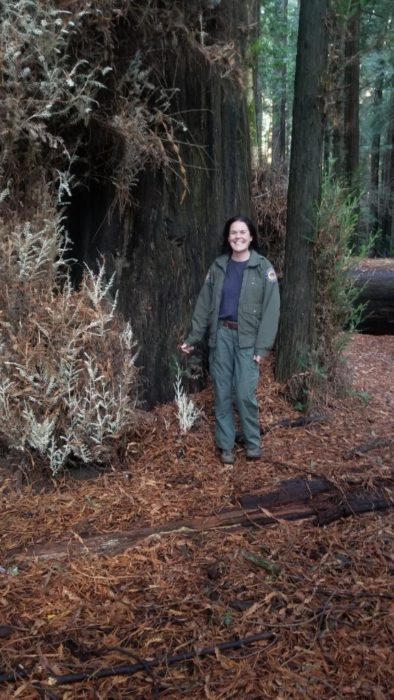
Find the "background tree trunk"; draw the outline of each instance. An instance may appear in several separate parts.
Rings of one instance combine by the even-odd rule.
[[[260,167],[262,160],[262,130],[263,120],[262,97],[261,62],[260,54],[256,49],[252,54],[253,93],[255,134],[255,144],[256,152],[253,165],[255,167]],[[249,22],[252,26],[252,44],[254,47],[259,40],[261,27],[260,23],[261,7],[261,0],[252,0],[249,10],[250,14]]]
[[[328,103],[328,122],[327,126],[330,131],[330,149],[329,158],[332,159],[332,173],[335,177],[339,177],[343,176],[344,148],[343,144],[344,130],[344,93],[343,89],[344,75],[344,31],[345,31],[343,18],[339,15],[331,12],[331,35],[328,76],[330,81]]]
[[[345,42],[345,73],[344,80],[345,84],[344,123],[345,128],[344,141],[345,160],[344,164],[345,176],[349,185],[355,193],[358,193],[359,159],[359,106],[360,60],[360,7],[359,0],[353,0],[348,21]]]
[[[380,224],[382,232],[382,239],[381,252],[386,255],[394,255],[394,219],[393,215],[394,205],[394,82],[392,79],[391,84],[390,106],[386,141],[385,154],[383,160],[382,183],[379,210],[380,220]]]
[[[285,56],[287,37],[287,14],[288,0],[276,0],[277,12],[277,17],[279,18],[277,42],[281,49],[281,60],[278,59],[279,65],[277,69],[277,87],[275,99],[273,105],[272,132],[272,163],[274,170],[282,171],[286,160],[286,101],[287,69]]]
[[[378,75],[374,91],[374,102],[375,111],[379,115],[375,122],[374,127],[371,144],[370,169],[370,202],[371,230],[372,234],[377,234],[379,227],[379,209],[378,204],[379,200],[380,178],[380,160],[381,138],[380,111],[383,98],[383,66],[381,71]]]
[[[292,141],[288,198],[288,216],[285,257],[285,281],[278,341],[277,378],[283,382],[299,371],[308,360],[313,341],[314,331],[313,317],[315,292],[315,274],[313,258],[313,246],[315,237],[317,208],[320,195],[321,166],[323,135],[323,100],[322,88],[327,59],[327,0],[301,0],[296,70]]]

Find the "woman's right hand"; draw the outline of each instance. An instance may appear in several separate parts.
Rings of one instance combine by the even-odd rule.
[[[188,343],[184,343],[178,347],[184,354],[191,354],[194,350],[194,346],[190,345],[186,344]]]

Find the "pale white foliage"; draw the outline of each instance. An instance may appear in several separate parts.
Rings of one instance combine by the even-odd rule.
[[[178,366],[176,380],[174,384],[175,396],[175,401],[177,408],[177,417],[181,432],[184,433],[188,432],[195,424],[200,417],[202,412],[195,404],[191,398],[189,398],[184,389],[182,383],[181,372]]]
[[[8,187],[7,187],[1,191],[0,192],[0,204],[2,204],[8,197],[10,193],[10,191]]]
[[[0,412],[4,415],[6,419],[10,419],[10,412],[9,401],[12,387],[14,383],[8,379],[4,379],[0,384]]]
[[[19,280],[32,280],[46,273],[46,268],[49,260],[54,261],[54,257],[61,247],[60,253],[62,258],[64,252],[63,243],[59,246],[61,239],[61,233],[56,227],[56,223],[52,221],[46,221],[43,228],[36,230],[32,227],[32,223],[28,221],[23,224],[17,226],[10,234],[10,242],[12,247]],[[54,264],[59,264],[60,260]]]
[[[54,2],[38,2],[30,0],[1,0],[0,5],[1,16],[0,49],[2,56],[2,69],[6,79],[7,96],[3,105],[3,120],[2,133],[7,138],[9,134],[14,138],[20,133],[27,134],[32,141],[45,142],[53,149],[63,148],[63,139],[52,133],[48,122],[55,116],[68,119],[71,123],[81,120],[87,123],[93,108],[97,103],[96,96],[98,90],[104,87],[98,78],[105,74],[105,67],[91,67],[86,59],[70,60],[71,51],[69,45],[75,33],[81,30],[82,12],[71,20],[71,12],[60,10]],[[91,8],[83,14],[96,14],[95,10]]]
[[[21,451],[32,451],[40,455],[55,476],[71,460],[107,462],[117,440],[125,433],[133,422],[136,397],[136,346],[131,327],[116,315],[116,296],[110,300],[114,277],[106,278],[104,264],[100,265],[97,275],[87,268],[80,290],[73,290],[66,256],[70,246],[62,228],[61,217],[48,204],[45,221],[39,219],[14,225],[1,222],[0,269],[2,284],[0,291],[0,324],[2,361],[0,365],[0,437],[8,446]]]
[[[135,341],[133,331],[128,320],[120,336],[121,345],[130,351],[135,347]]]
[[[72,165],[77,158],[69,156],[69,161],[67,170],[65,171],[56,170],[58,176],[57,189],[57,204],[61,207],[64,203],[64,198],[67,197],[71,199],[72,193],[72,184],[75,178],[70,171]]]
[[[98,272],[96,275],[86,264],[85,266],[87,274],[85,276],[83,280],[83,288],[96,310],[100,305],[104,298],[105,299],[112,288],[115,276],[115,272],[107,282],[105,276],[105,268],[104,264],[100,264]]]
[[[51,420],[46,418],[41,422],[38,421],[32,409],[30,408],[24,410],[22,414],[25,421],[26,435],[26,440],[30,446],[38,451],[42,455],[46,454],[48,447],[51,442],[55,425],[55,420]]]

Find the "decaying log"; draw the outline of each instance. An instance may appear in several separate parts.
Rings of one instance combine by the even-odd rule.
[[[301,478],[297,478],[281,482],[277,490],[263,494],[249,494],[239,497],[238,502],[243,509],[270,508],[277,506],[281,506],[292,503],[308,503],[314,497],[320,494],[336,490],[335,484],[329,480],[316,478],[309,480]]]
[[[187,521],[183,520],[170,522],[160,526],[141,527],[121,532],[108,533],[83,539],[78,535],[66,542],[61,542],[57,544],[48,544],[36,547],[24,554],[15,553],[18,560],[29,560],[36,559],[40,560],[63,559],[83,554],[108,555],[118,554],[151,537],[162,537],[169,534],[177,533],[187,535],[221,529],[236,531],[241,527],[263,526],[276,523],[279,518],[283,520],[297,520],[314,517],[315,512],[309,508],[301,505],[296,505],[292,507],[288,506],[285,512],[268,514],[267,511],[236,509],[209,516],[197,517]]]
[[[362,493],[357,496],[347,498],[337,507],[331,507],[316,513],[316,524],[320,526],[327,525],[335,521],[343,518],[373,511],[383,510],[394,506],[394,502],[389,505],[386,497],[379,498],[370,494],[364,494]]]
[[[293,479],[280,484],[279,488],[269,493],[244,495],[238,499],[239,507],[223,511],[213,515],[202,516],[187,520],[176,521],[149,527],[137,527],[128,531],[108,533],[83,539],[74,533],[72,538],[65,542],[41,545],[26,552],[13,552],[17,561],[62,559],[91,553],[97,555],[114,555],[122,552],[151,537],[162,537],[169,534],[179,533],[186,535],[221,529],[232,531],[247,527],[272,525],[283,520],[288,521],[310,519],[317,525],[324,525],[340,518],[376,510],[386,510],[394,507],[393,481],[386,479],[376,480],[367,487],[347,485],[346,491],[325,479]]]

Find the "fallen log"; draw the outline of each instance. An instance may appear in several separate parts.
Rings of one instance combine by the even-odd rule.
[[[348,274],[359,293],[355,300],[355,305],[364,304],[364,311],[358,328],[365,332],[380,333],[384,332],[390,334],[394,332],[394,260],[389,259],[368,259],[362,260],[354,267],[349,270]]]
[[[100,534],[83,539],[76,533],[67,541],[37,546],[26,552],[14,551],[13,558],[20,562],[32,560],[57,560],[89,554],[100,555],[113,555],[118,554],[152,537],[161,537],[177,533],[188,535],[216,530],[238,531],[242,528],[271,526],[281,521],[311,519],[315,525],[325,525],[343,517],[378,510],[386,510],[394,507],[394,496],[393,481],[388,479],[379,479],[369,483],[368,487],[347,485],[346,491],[325,479],[293,479],[280,484],[276,491],[260,494],[246,494],[238,499],[238,507],[211,515],[196,517],[189,520],[181,520],[148,527],[137,527],[126,531]]]
[[[153,537],[162,537],[166,535],[178,533],[184,535],[189,535],[219,529],[236,531],[243,527],[262,526],[273,524],[277,522],[278,518],[274,513],[267,515],[267,511],[263,512],[252,510],[236,509],[210,516],[197,517],[188,521],[183,520],[170,522],[160,526],[141,527],[121,532],[107,533],[82,539],[77,533],[73,533],[73,539],[63,542],[35,547],[29,552],[22,554],[14,553],[18,560],[38,560],[65,559],[83,554],[112,555],[119,554],[143,541]],[[315,513],[309,508],[295,506],[280,514],[281,520],[297,520],[314,517]]]

